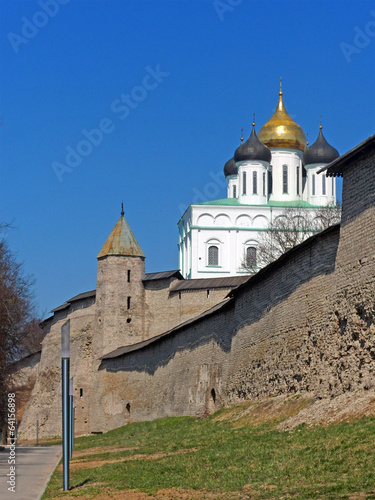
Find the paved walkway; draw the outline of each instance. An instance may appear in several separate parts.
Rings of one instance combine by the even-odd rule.
[[[15,451],[16,455],[16,473],[15,478],[16,488],[15,486],[16,493],[7,490],[10,486],[7,482],[10,466],[8,463],[10,449],[6,448],[0,451],[0,496],[1,500],[6,500],[10,499],[17,500],[38,500],[41,496],[46,486],[48,480],[57,465],[61,455],[62,446],[31,447],[17,446]]]

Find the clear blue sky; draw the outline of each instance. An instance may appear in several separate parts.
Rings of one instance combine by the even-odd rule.
[[[0,220],[15,220],[16,229],[8,232],[6,237],[27,271],[36,277],[36,292],[40,312],[46,312],[78,293],[96,288],[96,256],[119,216],[123,200],[127,219],[146,255],[146,272],[178,268],[177,224],[184,207],[195,200],[226,197],[221,169],[238,145],[241,126],[248,137],[254,111],[258,130],[271,116],[277,103],[280,75],[283,79],[284,102],[289,114],[308,132],[310,143],[316,139],[321,114],[326,139],[342,153],[356,145],[374,132],[375,100],[375,2],[322,0],[306,1],[205,0],[97,1],[61,0],[57,11],[56,2],[2,0],[0,4],[1,29]],[[82,130],[90,131],[101,126],[105,131],[90,153],[84,143],[80,164],[64,174],[60,183],[52,165],[54,161],[66,166],[67,146],[75,149],[85,137]],[[50,12],[44,15],[41,3]]]

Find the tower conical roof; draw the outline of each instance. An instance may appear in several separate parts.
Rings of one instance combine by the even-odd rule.
[[[261,127],[258,133],[258,139],[265,145],[270,148],[278,148],[297,149],[304,151],[306,143],[306,137],[301,127],[295,122],[294,122],[285,109],[282,98],[283,93],[280,88],[279,97],[279,102],[273,115],[267,123]]]
[[[327,142],[322,132],[322,124],[320,127],[318,137],[314,143],[309,147],[305,149],[303,156],[303,165],[316,164],[327,164],[339,157],[339,152],[332,146]]]
[[[134,256],[141,257],[145,257],[145,256],[141,248],[129,226],[124,216],[124,212],[122,210],[121,216],[103,246],[97,257],[97,259],[110,255]]]

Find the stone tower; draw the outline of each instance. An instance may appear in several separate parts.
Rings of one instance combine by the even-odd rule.
[[[145,256],[126,220],[122,209],[120,218],[113,229],[97,257],[98,261],[96,297],[96,333],[93,346],[94,356],[101,356],[119,347],[136,343],[144,340],[145,293],[142,281],[145,273]]]

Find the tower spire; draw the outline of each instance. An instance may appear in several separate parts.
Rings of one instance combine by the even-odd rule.
[[[123,201],[121,204],[121,215],[123,218],[124,214]]]
[[[241,128],[241,134],[240,141],[242,145],[244,139],[243,136],[243,128]]]
[[[320,127],[319,125],[320,131],[323,127],[322,126],[322,115],[320,115]]]
[[[280,88],[279,95],[281,96],[283,95],[282,88],[282,77],[280,77]]]
[[[253,119],[252,126],[255,127],[255,111],[253,114]]]

